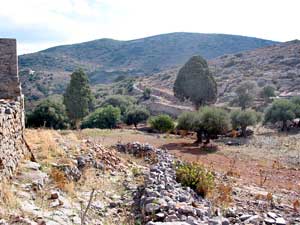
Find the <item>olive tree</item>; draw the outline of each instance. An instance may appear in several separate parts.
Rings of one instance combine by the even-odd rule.
[[[159,131],[160,132],[169,132],[173,130],[175,126],[173,121],[171,117],[167,115],[161,114],[162,115],[155,116],[150,118],[149,120],[150,126],[154,129]]]
[[[270,102],[271,97],[275,97],[275,90],[276,90],[274,86],[268,85],[264,87],[263,88],[260,93],[260,95],[265,101],[266,102]]]
[[[259,114],[256,112],[252,110],[246,110],[244,111],[240,110],[236,110],[232,112],[230,118],[231,116],[231,123],[234,129],[235,128],[241,128],[242,134],[245,138],[247,136],[246,131],[248,126],[253,126],[257,124],[259,122],[260,118]]]
[[[202,127],[204,135],[206,138],[206,143],[209,143],[212,136],[223,134],[227,132],[230,126],[230,121],[228,115],[228,113],[224,110],[220,108],[214,107],[205,107],[200,110],[201,125],[201,129]]]
[[[194,56],[188,60],[188,61],[180,70],[175,81],[173,89],[176,97],[182,101],[186,99],[190,100],[194,104],[197,110],[201,106],[214,103],[217,98],[217,86],[216,82],[210,72],[208,66],[207,62],[200,56]]]
[[[120,121],[121,115],[120,109],[118,107],[114,107],[110,105],[108,105],[108,106],[100,108],[97,109],[84,119],[82,123],[82,128],[91,128],[110,129],[115,128]]]
[[[193,131],[197,133],[197,138],[196,143],[202,143],[202,137],[204,136],[206,139],[206,143],[209,143],[211,138],[214,136],[225,133],[229,129],[230,125],[229,118],[227,114],[223,109],[215,107],[210,107],[206,106],[195,112],[186,112],[179,116],[177,128],[180,129]]]
[[[135,106],[127,110],[125,114],[125,122],[127,125],[131,125],[133,124],[137,129],[137,125],[142,122],[146,121],[150,115],[149,111],[146,109],[141,107]]]
[[[287,130],[287,122],[292,120],[295,119],[296,116],[295,111],[295,104],[288,100],[280,99],[282,100],[277,100],[273,102],[271,106],[266,110],[264,118],[264,123],[272,123],[281,122],[282,124],[282,131]]]
[[[126,111],[129,107],[132,107],[135,102],[136,104],[136,99],[132,97],[128,96],[118,95],[110,95],[105,98],[105,100],[101,103],[101,107],[104,107],[110,105],[114,107],[118,107],[121,111],[121,115],[124,115]]]
[[[59,102],[51,101],[48,99],[39,103],[32,112],[27,114],[26,117],[26,125],[29,127],[47,127],[57,129],[64,129],[68,127],[69,125],[64,105]]]
[[[243,110],[244,110],[252,105],[253,102],[257,92],[257,86],[255,82],[253,82],[247,81],[242,83],[235,89],[236,97],[233,101],[232,103],[235,105],[239,106]]]

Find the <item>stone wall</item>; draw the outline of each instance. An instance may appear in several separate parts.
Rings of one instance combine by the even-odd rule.
[[[12,175],[17,166],[19,161],[24,154],[24,150],[26,149],[25,144],[23,138],[23,131],[24,127],[23,118],[23,110],[21,105],[19,101],[0,100],[0,177],[8,177]]]
[[[19,81],[17,61],[16,40],[12,39],[0,39],[0,179],[11,176],[17,167],[19,161],[25,153],[26,146],[23,137],[24,127],[24,109],[23,98]]]

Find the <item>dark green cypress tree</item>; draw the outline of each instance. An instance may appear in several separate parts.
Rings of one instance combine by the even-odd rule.
[[[80,121],[87,115],[92,107],[93,103],[93,98],[91,90],[89,85],[89,81],[87,76],[82,69],[79,69],[72,73],[70,82],[65,92],[64,97],[64,103],[66,107],[66,111],[69,118],[75,126],[78,130],[80,126]]]
[[[177,76],[174,86],[173,90],[176,97],[183,101],[183,100],[187,99],[191,101],[195,106],[197,108],[204,105],[211,104],[215,102],[217,98],[217,85],[213,77],[210,72],[206,60],[199,56],[193,56],[180,70]]]

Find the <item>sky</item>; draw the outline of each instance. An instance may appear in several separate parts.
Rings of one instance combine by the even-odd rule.
[[[241,35],[261,38],[278,41],[286,41],[300,39],[300,12],[300,0],[295,0],[0,0],[0,37],[16,38],[18,43],[18,55],[37,51],[59,45],[76,43],[103,38],[110,38],[120,40],[131,40],[164,33],[179,32],[220,33]]]

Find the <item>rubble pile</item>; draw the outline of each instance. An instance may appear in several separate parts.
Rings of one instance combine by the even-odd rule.
[[[98,169],[107,170],[115,170],[122,171],[126,168],[122,161],[120,157],[116,154],[117,152],[113,149],[108,149],[103,146],[100,144],[96,144],[86,139],[81,147],[82,150],[80,155],[76,157],[78,169],[82,170],[83,168],[87,166],[91,166]]]

